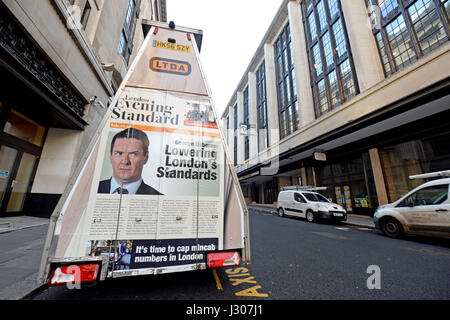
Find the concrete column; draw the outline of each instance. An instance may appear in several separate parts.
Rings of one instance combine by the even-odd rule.
[[[230,125],[228,133],[228,138],[229,136],[228,143],[229,149],[232,163],[234,164],[234,137],[236,127],[235,129],[234,125],[234,107],[231,107],[230,105],[229,109],[228,116],[230,120]]]
[[[385,184],[383,171],[380,159],[378,148],[374,148],[369,150],[370,159],[375,183],[377,196],[379,204],[380,205],[389,203],[388,198],[386,186]]]
[[[302,185],[303,186],[307,186],[309,182],[307,178],[306,168],[304,167],[301,168]]]
[[[265,60],[266,82],[267,113],[269,136],[269,146],[273,146],[279,143],[280,139],[279,124],[279,120],[278,105],[277,94],[276,77],[275,58],[274,47],[269,44],[265,44],[264,47]]]
[[[33,193],[56,194],[61,194],[63,193],[71,175],[80,151],[80,144],[82,133],[76,130],[72,130],[55,128],[49,128],[35,177],[31,192]]]
[[[294,67],[299,107],[300,127],[305,126],[315,120],[315,116],[313,96],[311,85],[309,64],[307,50],[306,51],[307,45],[305,35],[304,25],[302,19],[302,11],[299,3],[291,0],[288,4],[289,25],[291,33]]]
[[[238,128],[236,128],[237,132],[237,155],[238,165],[242,165],[245,161],[245,146],[244,135],[240,135],[239,128],[240,124],[244,123],[244,118],[243,97],[243,92],[237,92],[237,110],[234,111],[239,113],[238,114]]]
[[[340,1],[346,24],[349,39],[358,80],[359,87],[361,92],[365,91],[381,81],[385,78],[377,46],[371,28],[368,23],[369,19],[367,8],[364,0],[353,0],[349,1]]]
[[[251,160],[251,164],[256,164],[258,161],[258,139],[257,116],[257,103],[256,80],[256,74],[253,72],[249,72],[248,74],[249,106],[249,118],[250,124],[254,127],[249,130],[250,135],[249,138],[249,159]]]
[[[222,124],[221,124],[224,136],[224,138],[227,144],[229,143],[227,125],[227,121],[228,115],[225,117],[221,118]]]

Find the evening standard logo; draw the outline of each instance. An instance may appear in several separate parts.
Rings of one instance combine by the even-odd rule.
[[[173,74],[187,76],[191,73],[191,66],[188,62],[158,57],[153,57],[150,61],[150,67],[152,71]]]
[[[162,41],[157,40],[153,40],[153,44],[152,46],[156,48],[160,48],[172,50],[186,53],[190,53],[191,52],[191,48],[190,46],[173,43]]]

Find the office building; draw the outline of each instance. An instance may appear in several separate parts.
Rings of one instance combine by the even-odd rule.
[[[144,39],[142,19],[166,22],[166,1],[161,0],[0,0],[0,72],[1,76],[0,109],[0,217],[15,215],[29,215],[49,217],[66,187],[71,174],[84,154],[113,97]]]
[[[397,200],[401,195],[425,181],[408,179],[410,175],[450,169],[450,0],[284,0],[230,99],[222,116],[228,143],[247,202],[274,204],[280,188],[287,185],[311,185],[328,187],[325,196],[346,207],[349,213],[372,215],[377,206]]]

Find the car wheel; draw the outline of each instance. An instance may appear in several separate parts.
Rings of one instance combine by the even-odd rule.
[[[399,221],[393,218],[388,217],[383,219],[380,223],[381,229],[386,236],[393,238],[398,238],[402,236],[404,232],[403,227]]]
[[[315,221],[315,217],[314,212],[313,212],[309,210],[306,213],[306,220],[311,223]]]
[[[278,211],[278,215],[281,217],[285,216],[284,215],[284,209],[283,208],[279,208]]]

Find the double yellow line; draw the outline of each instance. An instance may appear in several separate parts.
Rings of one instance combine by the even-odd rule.
[[[213,274],[216,284],[217,289],[219,290],[223,290],[223,287],[222,286],[216,270],[217,269],[212,269]]]

